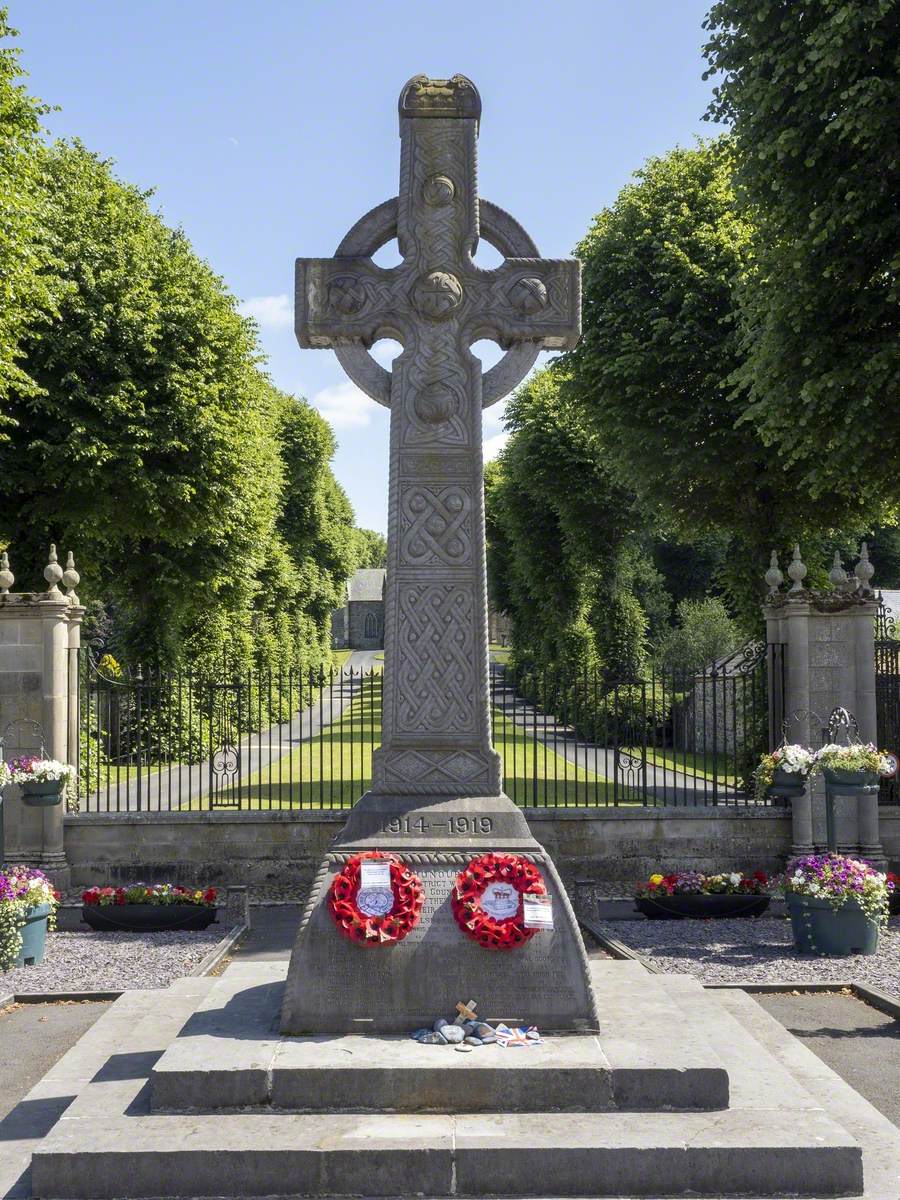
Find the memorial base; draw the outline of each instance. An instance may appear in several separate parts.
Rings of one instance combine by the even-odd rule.
[[[484,1020],[534,1024],[547,1031],[588,1032],[598,1027],[585,952],[571,904],[550,857],[533,837],[521,812],[506,796],[426,799],[368,794],[357,804],[318,870],[293,949],[280,1028],[288,1034],[398,1033],[431,1024],[437,1015],[454,1012],[457,1002],[476,998],[480,1015]],[[552,900],[554,929],[538,931],[526,944],[507,950],[485,950],[459,928],[451,910],[451,893],[458,873],[474,858],[491,851],[523,855],[539,867]],[[422,879],[427,897],[420,922],[402,942],[366,950],[342,937],[326,904],[332,880],[352,855],[374,849],[397,852]]]

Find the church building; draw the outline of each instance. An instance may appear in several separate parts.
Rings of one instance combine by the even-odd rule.
[[[385,569],[358,569],[348,581],[346,588],[346,601],[343,607],[334,612],[332,620],[332,640],[335,649],[382,649],[384,645],[384,597],[386,573]]]

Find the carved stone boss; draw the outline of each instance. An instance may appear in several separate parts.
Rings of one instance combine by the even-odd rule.
[[[500,764],[490,739],[481,409],[503,397],[527,374],[541,348],[566,349],[576,344],[580,326],[580,264],[575,260],[542,260],[531,238],[511,216],[476,195],[476,147],[481,105],[475,86],[463,76],[438,81],[418,75],[404,87],[399,102],[401,149],[399,196],[372,209],[346,235],[333,258],[296,260],[296,334],[302,348],[332,347],[350,378],[373,399],[391,408],[388,563],[385,626],[383,744],[374,764],[374,793],[401,795],[496,795],[501,791]],[[483,337],[497,341],[507,354],[485,374],[469,346]],[[371,357],[368,349],[380,338],[397,339],[404,349],[388,372]],[[506,256],[498,269],[482,270],[473,260],[480,235]],[[371,255],[396,236],[403,261],[393,269],[377,266]]]

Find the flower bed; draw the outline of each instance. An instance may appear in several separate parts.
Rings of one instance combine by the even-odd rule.
[[[709,875],[694,871],[667,874],[657,873],[635,887],[635,908],[646,916],[655,919],[693,917],[720,917],[759,916],[766,910],[770,901],[768,877],[760,870],[748,875],[738,872]]]
[[[40,962],[43,957],[47,929],[53,927],[59,895],[45,874],[37,869],[21,865],[4,868],[0,873],[0,970],[6,971],[13,967]]]
[[[82,918],[92,928],[99,931],[151,931],[204,929],[216,919],[217,888],[191,889],[167,883],[149,884],[138,883],[127,887],[96,887],[86,890],[82,896]]]

